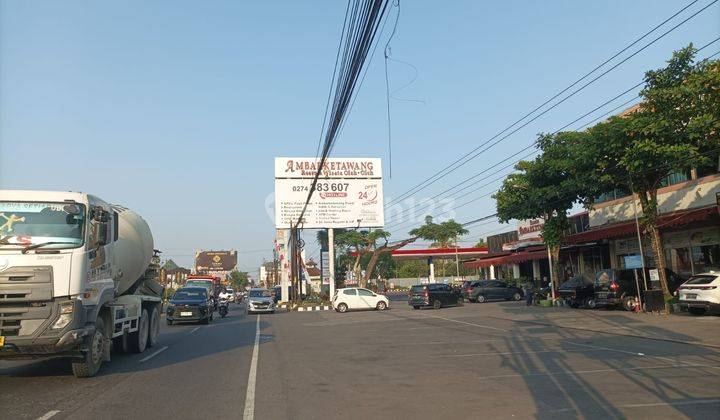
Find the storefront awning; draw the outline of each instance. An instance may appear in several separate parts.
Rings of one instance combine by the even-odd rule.
[[[484,268],[496,265],[504,264],[505,258],[508,255],[503,255],[501,256],[496,256],[488,258],[478,259],[473,261],[465,262],[464,265],[467,268]]]
[[[587,231],[572,235],[567,237],[567,243],[572,244],[577,244],[595,241],[603,239],[610,239],[630,236],[636,234],[636,224],[634,220],[632,221],[618,223],[606,226],[597,227]],[[686,225],[693,222],[702,221],[712,217],[718,213],[718,206],[711,206],[698,209],[686,210],[665,214],[660,216],[658,222],[658,228],[663,229]]]
[[[547,250],[543,249],[531,251],[525,251],[510,255],[506,257],[506,263],[519,263],[528,261],[539,260],[548,258]]]
[[[486,258],[478,259],[464,263],[464,266],[468,268],[482,268],[507,264],[518,263],[535,260],[543,259],[547,258],[547,250],[543,247],[532,247],[519,252],[514,253],[498,254],[492,255]]]

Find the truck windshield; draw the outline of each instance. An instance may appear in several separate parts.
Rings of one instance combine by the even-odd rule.
[[[70,248],[77,247],[83,244],[85,219],[85,206],[81,204],[57,202],[20,202],[0,201],[0,247],[34,245],[51,242],[57,243],[47,245],[43,248]]]

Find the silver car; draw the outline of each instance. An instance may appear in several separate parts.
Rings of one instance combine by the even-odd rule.
[[[254,288],[249,291],[247,299],[247,314],[258,313],[256,312],[269,313],[274,313],[276,308],[272,293],[270,290],[261,288]]]

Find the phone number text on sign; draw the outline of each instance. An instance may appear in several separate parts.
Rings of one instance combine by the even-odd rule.
[[[337,228],[380,227],[384,226],[383,194],[380,159],[333,158],[329,159],[316,185],[315,191],[303,217],[302,228]],[[275,223],[277,228],[286,228],[297,222],[311,187],[314,173],[317,169],[317,163],[311,158],[276,158],[275,165],[276,172],[275,187]]]

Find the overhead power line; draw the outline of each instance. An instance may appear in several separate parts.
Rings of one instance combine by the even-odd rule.
[[[717,2],[719,0],[714,0],[702,8],[672,27],[637,50],[570,93],[526,122],[522,122],[551,102],[587,78],[644,39],[699,1],[695,0],[688,4],[621,50],[550,98],[496,134],[420,183],[405,192],[390,202],[386,203],[386,207],[393,202],[401,200],[422,190],[455,171],[513,134],[536,120],[572,97],[633,57],[646,49]],[[512,130],[507,134],[503,136],[508,130]],[[512,129],[520,123],[522,125]]]
[[[428,204],[427,201],[437,198],[443,194],[452,190],[475,179],[514,157],[536,146],[538,141],[533,141],[532,143],[495,164],[490,166],[433,196],[429,200],[425,200],[408,209],[405,209],[400,212],[401,215],[421,207],[428,208],[433,204]],[[636,89],[646,82],[643,80],[631,87],[609,99],[594,108],[554,131],[552,134],[556,134],[564,130],[600,109]],[[579,130],[588,126],[626,106],[638,100],[639,94],[635,96],[576,128],[573,130]],[[445,198],[461,198],[488,185],[483,183],[483,186],[473,189],[464,194],[457,195],[462,191],[474,185],[470,184],[452,193]],[[500,172],[537,152],[537,149],[508,165],[504,166],[489,174],[488,177]],[[716,42],[720,41],[720,36],[710,41],[696,50],[700,52]],[[407,222],[400,222],[389,225],[389,229],[399,226],[407,225]],[[706,57],[701,61],[707,61],[719,54],[720,50]],[[496,190],[488,194],[484,194],[471,201],[472,202],[492,194],[498,190]],[[452,208],[451,210],[463,207],[471,202],[466,203]],[[444,212],[433,216],[437,216],[448,213]]]
[[[389,3],[387,0],[349,0],[340,44],[336,58],[334,74],[331,85],[332,106],[326,106],[325,122],[322,127],[321,139],[324,139],[316,172],[306,199],[295,226],[300,226],[310,201],[315,191],[318,179],[342,125],[347,116],[347,111],[356,92],[356,87],[359,77],[363,72],[368,54],[375,42],[380,24],[383,20]]]

